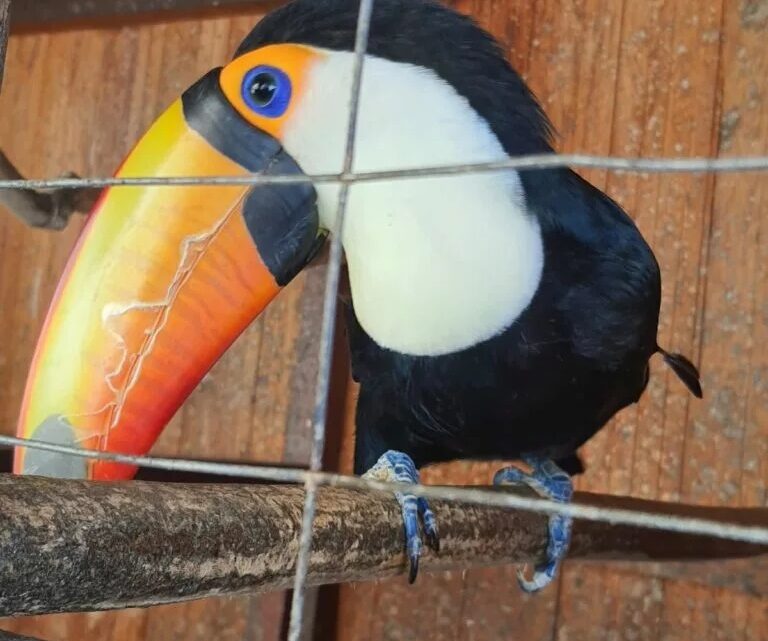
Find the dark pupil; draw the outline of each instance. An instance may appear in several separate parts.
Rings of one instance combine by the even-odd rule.
[[[276,79],[272,74],[264,72],[259,74],[254,77],[249,89],[249,92],[256,104],[260,106],[266,106],[273,100],[276,90]]]

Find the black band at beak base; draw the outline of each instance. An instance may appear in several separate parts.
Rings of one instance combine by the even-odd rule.
[[[309,181],[289,184],[270,183],[254,185],[246,197],[243,208],[244,220],[261,258],[280,286],[287,284],[316,254],[326,235],[320,234],[315,189]],[[221,69],[217,67],[205,75],[182,95],[184,117],[188,125],[199,134],[215,149],[250,172],[267,175],[304,175],[300,167],[275,138],[247,122],[229,103],[220,87],[219,80]]]

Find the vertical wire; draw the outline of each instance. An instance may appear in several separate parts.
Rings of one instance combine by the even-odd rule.
[[[338,292],[341,268],[342,248],[342,233],[349,193],[356,135],[364,60],[367,47],[374,0],[361,0],[357,20],[354,50],[353,74],[350,98],[350,107],[344,160],[337,209],[331,232],[331,248],[324,295],[319,364],[313,419],[313,439],[310,460],[310,470],[315,472],[321,469],[325,439]],[[312,527],[316,508],[317,480],[311,475],[305,483],[306,493],[293,588],[288,641],[299,641],[303,622],[306,582],[311,552]]]

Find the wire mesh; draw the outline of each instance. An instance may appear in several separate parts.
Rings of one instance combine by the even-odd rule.
[[[362,172],[347,171],[340,173],[295,175],[261,174],[230,176],[134,177],[108,177],[33,179],[0,179],[0,189],[37,189],[41,190],[95,188],[130,186],[180,186],[225,185],[290,184],[308,182],[317,184],[332,183],[347,183],[396,180],[512,170],[520,171],[566,167],[574,167],[609,170],[619,172],[663,173],[735,173],[768,171],[768,156],[727,157],[723,158],[636,158],[579,154],[562,154],[550,153],[517,156],[494,162],[474,163]]]
[[[0,436],[0,445],[21,446],[97,460],[103,460],[161,470],[219,475],[247,479],[281,482],[304,483],[313,478],[317,485],[376,491],[385,493],[406,492],[427,498],[446,500],[497,507],[521,509],[544,514],[564,514],[576,518],[613,524],[635,526],[651,529],[702,535],[768,545],[768,528],[727,523],[703,518],[685,518],[640,510],[594,506],[576,503],[564,504],[547,500],[472,488],[385,482],[352,476],[323,472],[315,472],[301,468],[291,468],[252,464],[221,463],[198,460],[126,455],[88,450],[23,438]]]
[[[21,446],[92,459],[105,460],[163,470],[204,473],[280,482],[304,483],[306,492],[290,619],[289,641],[298,641],[302,632],[305,588],[311,548],[311,533],[318,487],[322,485],[373,490],[386,493],[407,492],[423,497],[526,510],[547,514],[564,514],[581,519],[737,540],[768,545],[768,528],[696,518],[682,518],[661,513],[577,504],[560,504],[547,500],[479,489],[439,487],[377,481],[321,471],[326,428],[327,408],[338,290],[342,257],[341,235],[350,185],[356,182],[407,179],[510,170],[528,170],[570,167],[601,169],[620,172],[667,173],[710,173],[768,171],[768,156],[717,158],[627,158],[578,154],[543,154],[513,157],[501,161],[356,173],[352,171],[356,128],[363,70],[374,0],[361,0],[356,32],[349,118],[343,170],[337,174],[220,176],[73,178],[18,180],[0,180],[0,189],[65,189],[168,185],[229,185],[308,182],[341,184],[324,294],[318,373],[312,424],[313,434],[309,470],[248,464],[214,463],[201,460],[135,456],[79,449],[51,443],[0,435],[0,445]]]
[[[321,468],[324,447],[336,316],[337,296],[342,257],[342,231],[347,209],[350,182],[345,180],[340,187],[337,210],[331,230],[332,234],[331,249],[324,297],[319,369],[316,391],[310,471],[315,472]],[[311,531],[315,513],[317,485],[316,479],[310,475],[305,482],[306,493],[292,599],[288,641],[299,641],[303,624],[305,589],[311,550]],[[374,0],[362,0],[359,5],[354,50],[353,76],[349,100],[350,109],[347,126],[343,174],[351,173],[353,163],[362,80],[362,75]]]

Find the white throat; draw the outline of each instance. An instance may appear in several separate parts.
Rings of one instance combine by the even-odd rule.
[[[510,326],[529,304],[539,284],[543,263],[542,239],[536,219],[528,213],[518,173],[511,171],[358,183],[351,187],[342,239],[349,269],[354,309],[361,326],[379,345],[405,354],[433,356],[458,351],[490,338]],[[428,69],[367,56],[363,73],[353,170],[362,172],[501,160],[507,156],[489,126],[453,88]],[[348,118],[353,55],[346,52],[329,52],[313,70],[284,134],[285,147],[307,173],[333,173],[342,170]],[[317,185],[318,201],[322,225],[330,229],[338,206],[338,185]]]

